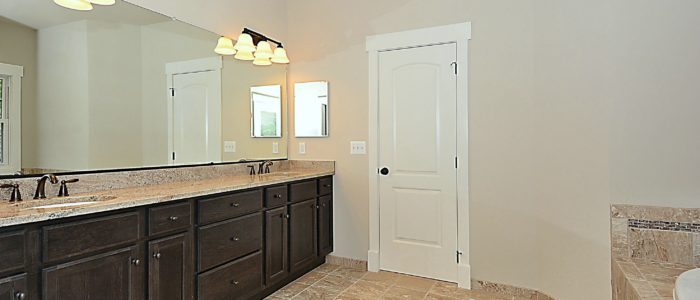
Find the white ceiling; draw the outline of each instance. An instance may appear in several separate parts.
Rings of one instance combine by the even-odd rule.
[[[138,25],[145,25],[163,22],[171,19],[168,17],[120,0],[113,6],[104,6],[94,5],[93,11],[78,11],[67,9],[57,5],[51,0],[0,0],[0,16],[36,29],[40,29],[62,24],[83,20],[95,20],[117,22]]]

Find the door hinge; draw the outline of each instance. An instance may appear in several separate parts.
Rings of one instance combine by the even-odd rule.
[[[176,153],[174,152],[172,152],[172,160],[175,161],[176,157]]]
[[[460,263],[460,258],[463,253],[461,251],[457,250],[456,253],[456,259],[457,263]]]
[[[458,157],[455,157],[455,167],[457,170],[458,166]]]
[[[451,63],[451,64],[453,68],[455,76],[456,75],[458,75],[458,63],[455,61]]]
[[[174,88],[170,88],[172,98],[173,97],[175,96],[175,89]]]

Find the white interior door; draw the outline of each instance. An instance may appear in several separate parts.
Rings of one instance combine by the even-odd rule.
[[[457,82],[453,64],[456,60],[456,43],[380,52],[378,60],[379,66],[379,164],[382,170],[379,182],[380,220],[380,269],[454,282],[457,280],[457,218],[456,165],[457,100],[456,96]]]
[[[220,127],[220,108],[221,102],[218,84],[220,72],[216,71],[201,72],[180,74],[173,75],[172,81],[174,92],[172,107],[172,144],[173,153],[171,158],[175,164],[187,164],[217,162],[221,160],[220,147],[221,142]]]

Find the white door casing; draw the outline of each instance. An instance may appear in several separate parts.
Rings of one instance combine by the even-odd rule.
[[[380,211],[380,269],[453,282],[457,282],[457,264],[456,257],[457,241],[456,156],[456,77],[454,66],[456,59],[456,43],[445,44],[379,52],[379,165],[389,174],[381,174],[379,181]]]
[[[0,173],[4,174],[8,174],[21,171],[22,149],[21,127],[22,79],[24,75],[24,70],[23,66],[0,63],[0,75],[4,75],[9,80],[4,88],[6,94],[4,100],[10,100],[2,103],[3,114],[0,118],[7,118],[7,125],[3,133],[5,136],[5,157],[6,161],[0,165]]]
[[[368,270],[377,271],[383,266],[380,243],[380,209],[385,203],[380,200],[380,180],[384,180],[378,173],[380,166],[380,152],[379,148],[380,96],[379,80],[380,74],[380,53],[389,51],[419,47],[440,45],[453,43],[456,47],[456,63],[455,67],[457,72],[456,83],[456,136],[455,140],[458,165],[455,176],[456,188],[456,225],[457,243],[453,258],[457,269],[457,283],[461,288],[471,288],[471,282],[469,259],[469,201],[468,168],[468,87],[467,73],[468,42],[471,37],[471,22],[452,25],[443,26],[372,36],[368,37],[366,46],[369,56],[369,113],[369,138],[368,142],[369,174],[370,224],[370,248],[368,252]],[[413,260],[426,259],[425,257],[412,257]]]
[[[169,90],[168,107],[168,154],[170,164],[192,164],[216,162],[221,161],[221,69],[222,65],[220,57],[215,57],[167,64],[166,69]]]

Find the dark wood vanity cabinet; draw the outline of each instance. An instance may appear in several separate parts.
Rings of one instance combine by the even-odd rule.
[[[0,229],[0,300],[206,300],[261,299],[324,262],[326,257],[333,249],[332,194],[332,176],[226,193],[173,202],[29,224]]]
[[[23,300],[28,299],[27,282],[26,273],[6,278],[0,279],[0,300]]]
[[[42,286],[43,300],[59,300],[78,299],[95,300],[99,299],[106,300],[134,300],[143,299],[143,260],[139,256],[138,246],[132,246],[61,264],[46,268],[42,272]]]
[[[190,252],[190,239],[189,234],[185,233],[167,237],[149,242],[148,289],[148,300],[182,300],[191,299],[193,285],[192,278],[192,274],[193,265],[191,260],[192,256]]]

